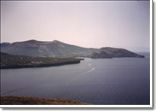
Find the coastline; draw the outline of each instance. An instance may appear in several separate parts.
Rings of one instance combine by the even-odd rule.
[[[34,57],[24,56],[20,56],[12,55],[4,53],[1,53],[1,56],[0,69],[4,69],[19,68],[26,68],[41,67],[59,66],[63,65],[72,64],[77,64],[81,62],[82,59],[83,61],[83,59],[71,57],[67,58],[63,57],[64,58],[50,57]]]
[[[1,69],[10,69],[23,68],[32,68],[41,67],[45,67],[58,66],[66,65],[73,64],[79,64],[81,60],[77,60],[79,59],[65,62],[56,63],[44,64],[32,64],[28,65],[30,64],[26,65],[11,65],[1,66],[0,70]]]

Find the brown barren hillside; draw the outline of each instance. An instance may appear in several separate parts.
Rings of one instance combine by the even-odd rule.
[[[2,96],[1,99],[1,105],[82,105],[86,103],[82,103],[79,101],[74,100],[62,99],[47,99],[43,98],[31,97],[19,96],[21,97],[17,96]]]

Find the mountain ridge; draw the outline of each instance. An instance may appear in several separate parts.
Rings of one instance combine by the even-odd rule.
[[[101,49],[95,48],[86,48],[79,46],[74,45],[65,43],[57,40],[49,41],[41,41],[35,40],[31,39],[33,40],[22,41],[20,42],[6,43],[2,43],[0,44],[1,50],[1,52],[7,53],[8,54],[19,55],[37,57],[82,57],[99,58],[103,58],[124,57],[143,57],[143,56],[127,50],[122,48],[105,47],[99,48]]]

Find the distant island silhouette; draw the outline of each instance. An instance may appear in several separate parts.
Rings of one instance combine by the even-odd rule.
[[[1,62],[0,64],[2,69],[13,68],[22,68],[37,67],[41,67],[56,66],[70,64],[78,64],[84,58],[91,58],[95,59],[104,58],[126,57],[139,57],[137,58],[145,57],[143,56],[127,50],[125,49],[120,48],[104,47],[99,49],[93,48],[85,48],[78,46],[67,44],[56,40],[52,41],[41,41],[33,40],[29,40],[28,41],[9,43],[2,43],[0,44],[1,50]]]

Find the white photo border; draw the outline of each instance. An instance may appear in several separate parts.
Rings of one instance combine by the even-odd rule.
[[[84,109],[89,108],[96,108],[98,109],[105,108],[103,109],[112,108],[110,109],[114,108],[118,108],[123,109],[123,108],[125,109],[130,108],[134,109],[133,108],[139,109],[137,108],[142,109],[153,109],[154,107],[154,102],[153,97],[154,99],[154,92],[153,94],[154,88],[154,78],[153,80],[154,74],[154,62],[151,61],[154,61],[154,41],[153,43],[154,37],[155,39],[153,32],[154,34],[154,27],[153,22],[154,24],[153,14],[154,10],[153,9],[153,0],[148,0],[150,4],[150,27],[149,25],[150,29],[149,28],[150,32],[150,38],[149,36],[150,40],[150,104],[148,105],[137,105],[139,104],[135,105],[0,105],[0,108],[29,108],[61,108],[59,109],[64,108],[64,109],[69,108],[73,108],[71,109],[80,108]],[[119,1],[124,1],[130,1],[128,0],[120,0]],[[61,1],[67,1],[65,0],[58,0]],[[131,1],[135,1],[137,0],[129,0]],[[89,1],[94,1],[92,0],[86,0]],[[96,0],[99,1],[104,1],[102,0]],[[146,0],[140,0],[143,1],[148,1]],[[114,1],[114,0],[112,0],[110,1]],[[82,1],[84,0],[79,0]],[[118,0],[115,0],[116,1],[118,1]],[[7,1],[9,0],[5,0]],[[69,0],[71,1],[73,0],[71,0]],[[77,0],[74,0],[75,1]]]

